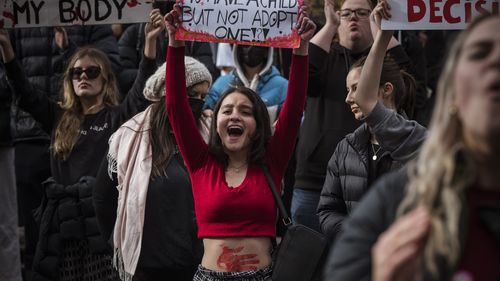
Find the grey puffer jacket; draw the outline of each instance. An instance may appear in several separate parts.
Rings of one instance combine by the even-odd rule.
[[[371,133],[375,135],[384,153],[380,157],[379,165],[385,163],[386,167],[378,170],[383,173],[400,168],[409,160],[415,156],[426,135],[426,129],[414,121],[408,120],[403,116],[379,103],[365,119],[365,124],[361,125],[356,131],[346,136],[338,145],[328,164],[327,174],[318,206],[318,213],[322,232],[333,241],[340,230],[345,217],[349,215],[369,188],[368,176],[369,172],[369,154]]]

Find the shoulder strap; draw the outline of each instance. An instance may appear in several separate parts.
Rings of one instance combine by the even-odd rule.
[[[266,177],[267,181],[279,210],[282,217],[283,224],[288,227],[291,223],[291,219],[289,216],[278,192],[267,165],[264,164],[263,163],[261,167]]]

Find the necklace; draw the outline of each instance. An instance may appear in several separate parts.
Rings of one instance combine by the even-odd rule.
[[[371,143],[372,150],[374,155],[373,154],[372,160],[376,161],[378,157],[377,158],[377,153],[380,151],[381,147],[380,145],[377,150],[375,150],[374,145],[375,144]]]
[[[243,168],[248,165],[247,164],[246,162],[244,163],[240,166],[238,167],[232,166],[228,166],[228,169],[234,170],[235,173],[239,173],[241,170]]]

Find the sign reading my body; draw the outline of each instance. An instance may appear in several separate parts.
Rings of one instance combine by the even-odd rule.
[[[58,0],[59,11],[58,12],[61,23],[81,22],[83,23],[90,20],[99,21],[103,21],[109,17],[115,9],[118,15],[118,19],[122,19],[122,11],[128,0]],[[15,22],[19,24],[19,19],[22,15],[25,19],[27,24],[40,24],[40,13],[47,1],[13,1],[13,11]]]

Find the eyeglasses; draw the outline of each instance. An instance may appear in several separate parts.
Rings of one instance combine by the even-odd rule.
[[[370,15],[371,11],[372,10],[366,9],[358,9],[354,10],[348,9],[344,9],[340,10],[340,17],[344,19],[350,19],[354,13],[358,19],[362,19],[366,18]]]
[[[69,75],[72,79],[73,80],[78,80],[80,79],[82,74],[85,73],[88,79],[92,80],[97,78],[100,74],[101,70],[99,66],[91,66],[85,69],[84,69],[80,67],[76,67],[72,68],[69,69]]]

